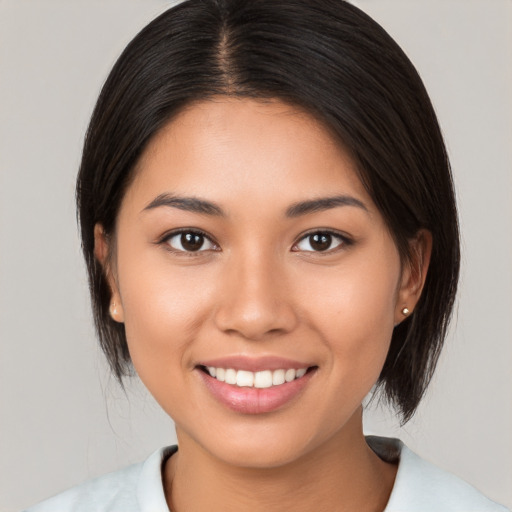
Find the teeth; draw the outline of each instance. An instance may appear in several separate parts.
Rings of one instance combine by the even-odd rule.
[[[296,378],[299,378],[304,376],[307,370],[308,369],[303,368],[302,369],[298,369],[296,372]]]
[[[228,384],[236,384],[237,380],[237,372],[233,369],[226,369],[225,376],[225,382]]]
[[[244,371],[240,370],[237,372],[236,381],[236,385],[240,387],[252,387],[254,383],[255,378],[254,373],[248,371]]]
[[[292,369],[265,370],[256,372],[252,372],[244,370],[235,370],[231,368],[226,369],[218,367],[214,367],[208,366],[207,370],[210,376],[215,378],[220,381],[240,387],[253,387],[261,389],[281,385],[302,377],[306,374],[308,368]]]
[[[288,369],[285,373],[285,380],[286,382],[290,382],[294,380],[296,376],[296,371],[292,369]]]
[[[260,371],[255,373],[254,383],[254,387],[259,388],[267,388],[272,386],[272,373],[269,369],[265,371]]]
[[[280,385],[284,383],[285,383],[285,370],[276,370],[273,372],[272,379],[272,385]]]

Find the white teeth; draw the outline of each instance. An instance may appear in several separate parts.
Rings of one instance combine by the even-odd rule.
[[[216,375],[211,375],[214,377],[218,380],[224,382],[225,380],[225,369],[221,368],[217,368],[216,371]]]
[[[296,372],[296,378],[299,378],[304,376],[307,370],[308,369],[303,368],[302,369],[298,369]]]
[[[236,381],[236,385],[240,387],[252,387],[254,383],[255,377],[253,372],[240,370],[237,373]]]
[[[287,383],[304,376],[308,368],[292,369],[265,370],[256,372],[252,372],[244,370],[237,370],[230,368],[226,369],[224,368],[208,366],[206,369],[211,377],[213,377],[222,382],[240,387],[253,387],[262,389],[280,385]]]
[[[290,382],[294,380],[296,376],[296,370],[292,369],[288,369],[287,371],[286,369],[285,378],[286,382]]]
[[[272,386],[272,373],[269,369],[265,371],[260,371],[255,373],[254,383],[254,387],[259,388],[267,388]]]
[[[228,384],[236,384],[237,382],[237,374],[236,370],[232,369],[226,369],[225,376],[225,382]]]
[[[280,385],[284,383],[285,381],[285,370],[275,370],[272,375],[272,384],[275,385]]]

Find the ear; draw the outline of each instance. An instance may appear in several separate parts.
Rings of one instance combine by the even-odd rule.
[[[395,309],[395,325],[397,325],[407,317],[412,314],[421,295],[429,266],[432,249],[432,235],[430,231],[422,229],[417,234],[409,243],[409,252],[410,256],[403,266],[400,287],[398,291]]]
[[[102,225],[97,223],[94,228],[94,255],[102,267],[109,286],[111,291],[111,298],[109,310],[113,320],[120,323],[124,322],[124,315],[119,288],[116,281],[112,267],[110,256],[112,254],[110,245],[111,241],[106,234]]]

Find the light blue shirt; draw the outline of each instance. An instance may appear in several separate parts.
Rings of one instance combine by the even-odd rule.
[[[397,474],[390,498],[384,512],[510,512],[506,508],[488,499],[473,487],[454,475],[443,470],[424,460],[411,451],[400,440],[370,436],[366,439],[370,446],[384,461],[399,461]],[[169,512],[164,493],[161,469],[163,461],[177,451],[176,445],[156,451],[146,461],[100,477],[73,488],[30,508],[26,512]]]

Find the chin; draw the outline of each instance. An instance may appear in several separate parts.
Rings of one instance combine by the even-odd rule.
[[[281,443],[274,440],[264,440],[257,442],[245,440],[238,442],[230,442],[220,451],[216,446],[215,451],[212,455],[220,459],[226,464],[235,467],[250,469],[267,469],[278,468],[292,463],[303,457],[308,451],[308,447],[298,442],[285,442]]]
[[[334,442],[341,432],[339,425],[308,425],[303,419],[295,418],[293,422],[285,421],[269,421],[269,418],[261,418],[256,423],[252,417],[253,421],[230,425],[227,429],[222,432],[216,431],[213,436],[204,437],[204,433],[209,431],[202,428],[195,440],[207,452],[215,458],[230,466],[251,469],[268,469],[280,467],[300,461],[318,449]]]

